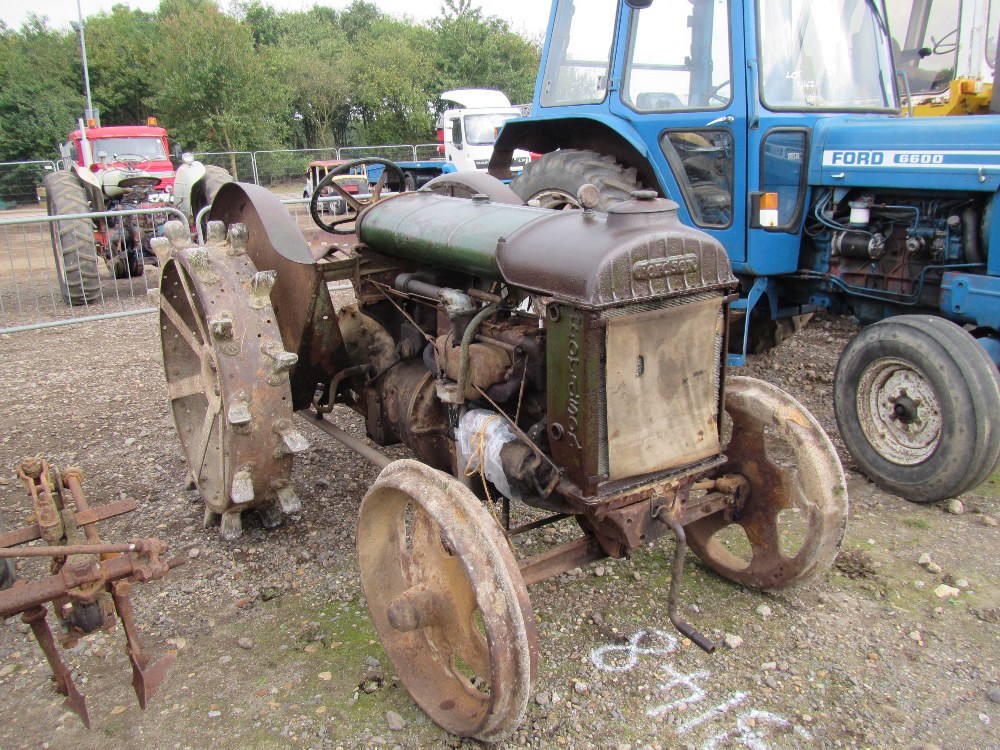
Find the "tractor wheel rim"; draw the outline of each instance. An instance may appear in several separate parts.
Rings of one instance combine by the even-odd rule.
[[[870,446],[883,458],[897,465],[913,466],[922,463],[932,456],[940,443],[942,430],[942,413],[941,404],[932,384],[925,375],[911,364],[898,358],[882,358],[874,362],[865,369],[859,379],[857,390],[857,409],[860,425]]]

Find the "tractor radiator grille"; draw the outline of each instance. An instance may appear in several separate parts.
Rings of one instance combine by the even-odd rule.
[[[599,433],[598,470],[602,479],[615,481],[684,467],[719,453],[718,421],[725,326],[725,296],[716,290],[605,310],[600,316],[606,325],[601,349],[603,365],[599,389]]]

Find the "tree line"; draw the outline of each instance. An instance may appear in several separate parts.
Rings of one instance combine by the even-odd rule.
[[[434,139],[434,108],[441,109],[440,92],[457,87],[502,89],[514,103],[530,101],[539,59],[539,44],[514,32],[504,20],[486,15],[470,0],[445,0],[437,16],[425,23],[388,16],[372,3],[356,0],[343,11],[316,6],[304,11],[277,11],[257,0],[237,0],[225,11],[213,0],[162,0],[154,13],[118,6],[86,20],[85,30],[92,99],[104,125],[140,124],[153,115],[186,150],[231,151],[426,142]],[[77,32],[50,28],[44,18],[32,17],[16,31],[0,22],[0,162],[52,157],[84,110],[83,77]]]

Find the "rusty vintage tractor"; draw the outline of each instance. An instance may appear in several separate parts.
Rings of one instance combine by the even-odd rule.
[[[361,576],[375,628],[409,692],[430,717],[449,732],[494,742],[513,731],[523,718],[536,666],[536,632],[526,586],[605,556],[619,557],[672,531],[676,540],[673,577],[667,603],[670,620],[707,652],[714,646],[676,614],[682,564],[687,544],[710,568],[742,585],[776,590],[804,581],[830,567],[844,534],[847,510],[844,474],[831,443],[815,419],[791,396],[757,379],[726,377],[727,316],[736,283],[725,250],[715,239],[679,223],[673,203],[642,191],[607,211],[562,212],[524,205],[507,187],[484,174],[442,176],[419,191],[383,196],[380,182],[367,200],[343,193],[351,211],[305,237],[270,192],[237,182],[223,186],[212,207],[208,241],[192,248],[181,231],[156,246],[164,262],[159,303],[163,359],[175,423],[210,521],[220,519],[224,538],[239,536],[241,513],[254,509],[267,527],[301,506],[290,482],[293,457],[309,444],[294,422],[296,413],[383,469],[360,507],[357,536]],[[578,538],[522,559],[515,554],[516,537],[559,521],[578,524]],[[327,419],[335,404],[346,404],[364,417],[369,440],[377,446],[405,443],[415,458],[395,461]],[[351,280],[357,303],[336,310],[328,286]],[[384,173],[403,184],[390,161]],[[586,186],[580,202],[593,206]]]

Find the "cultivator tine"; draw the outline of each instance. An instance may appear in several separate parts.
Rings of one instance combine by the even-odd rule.
[[[145,710],[148,703],[159,687],[176,658],[176,654],[166,654],[149,667],[139,639],[130,596],[131,585],[126,579],[112,584],[112,600],[126,636],[126,648],[133,670],[132,685],[141,708]]]
[[[62,639],[64,647],[90,631],[114,629],[114,618],[110,611],[112,603],[126,636],[126,648],[133,670],[132,685],[143,710],[160,686],[177,655],[170,653],[150,665],[142,649],[130,596],[132,583],[160,580],[169,570],[186,562],[186,556],[164,560],[169,545],[155,538],[136,539],[124,544],[103,543],[95,527],[97,521],[133,510],[134,502],[120,502],[92,508],[82,489],[83,472],[73,466],[61,473],[50,469],[40,456],[24,460],[18,470],[32,504],[36,523],[0,535],[0,563],[16,557],[52,557],[49,575],[39,580],[16,580],[15,585],[0,592],[0,617],[5,618],[19,613],[29,625],[52,670],[57,692],[66,696],[66,705],[91,727],[86,701],[73,682],[71,673],[60,656],[54,635],[48,625],[46,603],[53,602],[67,633]],[[16,547],[40,538],[47,544],[28,547]]]
[[[57,692],[66,696],[65,705],[79,716],[87,728],[91,727],[85,696],[77,690],[70,671],[60,657],[53,635],[46,620],[47,610],[44,606],[40,605],[25,611],[22,615],[22,621],[29,625],[52,670],[52,678],[56,685]]]

